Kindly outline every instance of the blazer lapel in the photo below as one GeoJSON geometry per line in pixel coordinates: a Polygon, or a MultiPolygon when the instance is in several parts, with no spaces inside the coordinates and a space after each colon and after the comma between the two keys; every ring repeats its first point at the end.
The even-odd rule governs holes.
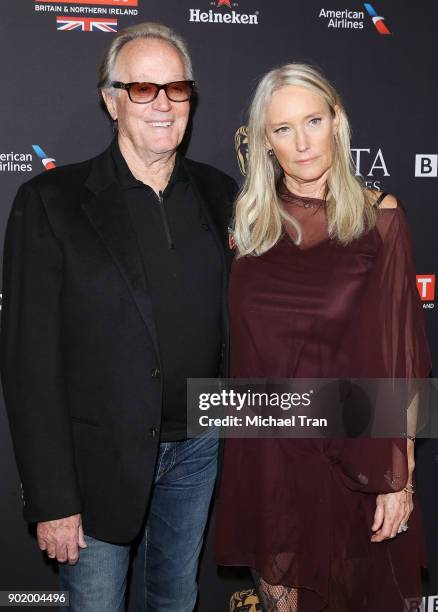
{"type": "Polygon", "coordinates": [[[129,289],[141,315],[158,354],[159,348],[153,313],[152,303],[148,290],[143,266],[134,229],[131,222],[129,212],[123,201],[121,192],[116,181],[109,149],[103,155],[95,159],[86,186],[91,192],[90,197],[82,203],[82,208],[96,231],[108,249],[129,289]]]}

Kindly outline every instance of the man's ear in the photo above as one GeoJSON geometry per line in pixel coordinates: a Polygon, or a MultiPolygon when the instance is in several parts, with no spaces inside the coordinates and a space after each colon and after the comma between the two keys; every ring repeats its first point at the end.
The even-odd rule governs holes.
{"type": "Polygon", "coordinates": [[[101,94],[109,114],[110,114],[111,118],[115,121],[117,120],[117,110],[114,98],[109,92],[110,91],[103,89],[105,90],[101,90],[101,94]]]}

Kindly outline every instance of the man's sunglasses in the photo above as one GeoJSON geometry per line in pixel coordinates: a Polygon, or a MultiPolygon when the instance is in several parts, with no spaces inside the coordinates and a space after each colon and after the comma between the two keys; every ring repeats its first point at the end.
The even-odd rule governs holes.
{"type": "Polygon", "coordinates": [[[160,90],[164,90],[168,99],[174,102],[184,102],[191,98],[194,88],[195,82],[190,80],[184,80],[182,81],[177,81],[164,84],[159,84],[147,82],[138,82],[126,83],[115,81],[111,83],[112,87],[119,89],[127,90],[130,101],[134,103],[143,104],[151,102],[158,96],[160,90]]]}

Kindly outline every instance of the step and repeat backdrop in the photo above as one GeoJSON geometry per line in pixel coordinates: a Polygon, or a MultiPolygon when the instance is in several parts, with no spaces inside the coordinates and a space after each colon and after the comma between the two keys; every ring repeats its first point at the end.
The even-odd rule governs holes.
{"type": "MultiPolygon", "coordinates": [[[[199,99],[193,118],[187,156],[217,166],[241,181],[247,152],[246,125],[248,105],[259,77],[273,66],[289,61],[304,61],[320,66],[342,94],[353,128],[352,153],[357,173],[362,175],[369,186],[396,194],[406,205],[414,239],[418,289],[426,315],[433,356],[438,360],[438,317],[434,278],[438,270],[438,122],[437,113],[438,83],[436,78],[438,6],[435,1],[373,0],[371,4],[355,0],[66,0],[14,0],[0,4],[1,95],[0,100],[0,237],[2,241],[13,197],[19,185],[39,172],[94,156],[105,148],[112,137],[111,126],[100,105],[96,87],[98,63],[113,34],[128,25],[148,20],[162,22],[176,29],[187,39],[193,58],[199,99]]],[[[3,404],[0,409],[0,589],[56,589],[57,579],[55,567],[38,549],[31,529],[21,519],[20,481],[16,470],[3,404]]],[[[419,442],[417,462],[418,494],[422,502],[429,549],[430,566],[425,581],[424,611],[438,611],[438,439],[427,439],[419,442]]],[[[199,610],[203,612],[224,612],[230,610],[260,610],[249,576],[243,571],[218,571],[211,558],[211,522],[201,565],[199,610]]],[[[258,500],[248,499],[248,514],[258,500]]]]}

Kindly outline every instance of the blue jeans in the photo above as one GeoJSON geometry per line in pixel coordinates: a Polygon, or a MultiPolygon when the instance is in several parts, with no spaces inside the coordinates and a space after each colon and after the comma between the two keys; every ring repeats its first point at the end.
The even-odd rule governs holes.
{"type": "MultiPolygon", "coordinates": [[[[206,522],[217,470],[217,455],[218,439],[210,435],[206,435],[185,441],[161,443],[157,463],[154,486],[144,532],[138,549],[139,561],[136,577],[136,609],[140,612],[192,612],[197,600],[197,575],[199,555],[202,546],[206,522]]],[[[111,544],[85,535],[87,548],[81,549],[79,561],[75,565],[59,564],[60,588],[70,592],[70,612],[123,612],[125,608],[125,594],[131,546],[111,544]]]]}

